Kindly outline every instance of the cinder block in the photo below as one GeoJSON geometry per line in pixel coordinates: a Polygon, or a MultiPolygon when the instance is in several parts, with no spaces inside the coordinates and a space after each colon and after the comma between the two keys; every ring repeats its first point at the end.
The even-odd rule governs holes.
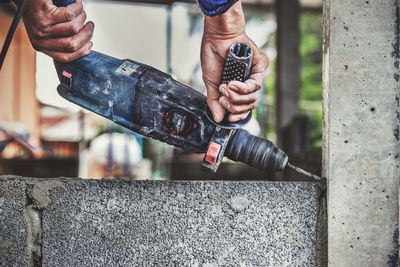
{"type": "Polygon", "coordinates": [[[173,266],[177,265],[204,266],[314,266],[321,249],[317,231],[320,227],[321,213],[317,203],[318,185],[309,183],[247,182],[206,182],[108,181],[69,179],[47,179],[0,177],[0,266],[143,266],[173,266]]]}
{"type": "Polygon", "coordinates": [[[44,266],[182,266],[315,266],[315,252],[317,211],[316,195],[317,185],[309,183],[277,182],[196,182],[118,181],[64,180],[61,185],[49,191],[49,199],[42,217],[43,230],[42,259],[44,266]]]}
{"type": "Polygon", "coordinates": [[[26,187],[24,181],[13,179],[0,178],[0,266],[27,266],[29,262],[26,239],[27,235],[27,231],[23,215],[27,200],[25,194],[26,187]]]}

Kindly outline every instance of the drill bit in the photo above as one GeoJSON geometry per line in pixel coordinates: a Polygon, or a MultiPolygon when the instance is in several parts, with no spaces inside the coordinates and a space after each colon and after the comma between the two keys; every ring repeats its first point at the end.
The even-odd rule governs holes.
{"type": "Polygon", "coordinates": [[[304,170],[291,164],[289,161],[287,164],[288,167],[297,172],[311,178],[319,181],[320,179],[321,181],[321,177],[318,176],[304,170]]]}

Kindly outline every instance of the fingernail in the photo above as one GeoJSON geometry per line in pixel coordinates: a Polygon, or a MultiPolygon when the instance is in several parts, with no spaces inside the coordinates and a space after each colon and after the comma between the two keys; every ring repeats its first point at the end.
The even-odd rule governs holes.
{"type": "Polygon", "coordinates": [[[230,106],[229,102],[224,99],[220,99],[220,103],[226,108],[229,109],[230,107],[230,106]]]}
{"type": "Polygon", "coordinates": [[[224,95],[229,98],[229,94],[227,90],[224,88],[222,88],[223,95],[224,95]]]}
{"type": "Polygon", "coordinates": [[[231,84],[230,86],[229,84],[229,88],[233,90],[237,91],[240,89],[236,86],[231,84]]]}
{"type": "Polygon", "coordinates": [[[222,121],[223,115],[221,117],[221,114],[215,110],[213,110],[212,113],[214,121],[218,123],[221,121],[222,121]]]}
{"type": "Polygon", "coordinates": [[[240,120],[240,118],[234,117],[228,120],[231,122],[236,122],[240,120]]]}

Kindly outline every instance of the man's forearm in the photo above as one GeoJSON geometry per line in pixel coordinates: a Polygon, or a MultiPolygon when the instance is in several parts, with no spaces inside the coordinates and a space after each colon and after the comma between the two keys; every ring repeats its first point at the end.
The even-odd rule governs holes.
{"type": "MultiPolygon", "coordinates": [[[[201,50],[201,64],[203,72],[203,80],[207,89],[207,102],[209,107],[212,112],[214,120],[218,123],[222,121],[227,111],[231,113],[229,116],[229,121],[234,122],[242,120],[246,118],[251,110],[256,107],[260,89],[264,79],[264,74],[268,65],[268,58],[254,43],[245,33],[245,20],[240,0],[238,1],[232,1],[233,4],[226,11],[213,16],[208,15],[205,11],[204,29],[201,50]],[[221,84],[221,77],[227,52],[233,43],[243,43],[251,47],[253,52],[253,62],[249,78],[244,82],[232,81],[227,84],[221,84]]],[[[227,0],[208,0],[214,2],[230,2],[227,0]]],[[[203,2],[207,0],[199,0],[199,2],[203,2]]]]}
{"type": "Polygon", "coordinates": [[[243,12],[241,4],[241,1],[237,1],[231,8],[224,13],[220,15],[211,17],[209,16],[205,16],[204,27],[204,36],[206,37],[223,38],[221,39],[227,38],[231,38],[239,35],[244,33],[245,29],[245,21],[243,12]]]}

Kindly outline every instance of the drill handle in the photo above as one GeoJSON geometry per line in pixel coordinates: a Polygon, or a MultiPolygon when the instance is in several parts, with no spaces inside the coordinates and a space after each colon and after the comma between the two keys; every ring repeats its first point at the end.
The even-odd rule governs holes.
{"type": "MultiPolygon", "coordinates": [[[[231,81],[239,81],[243,82],[247,80],[250,74],[251,70],[253,53],[251,47],[245,44],[241,43],[234,43],[230,48],[226,57],[220,84],[227,84],[231,81]]],[[[206,106],[206,112],[207,116],[212,123],[221,128],[228,129],[238,129],[242,127],[248,123],[252,117],[252,113],[250,111],[248,116],[244,120],[236,122],[230,122],[229,119],[230,112],[227,111],[223,119],[219,124],[214,121],[212,113],[208,106],[206,106]]]]}
{"type": "Polygon", "coordinates": [[[231,81],[239,81],[243,82],[247,80],[250,74],[252,63],[252,59],[253,55],[251,47],[245,44],[241,43],[234,43],[230,48],[227,57],[226,57],[220,85],[221,84],[227,84],[231,81]]]}

